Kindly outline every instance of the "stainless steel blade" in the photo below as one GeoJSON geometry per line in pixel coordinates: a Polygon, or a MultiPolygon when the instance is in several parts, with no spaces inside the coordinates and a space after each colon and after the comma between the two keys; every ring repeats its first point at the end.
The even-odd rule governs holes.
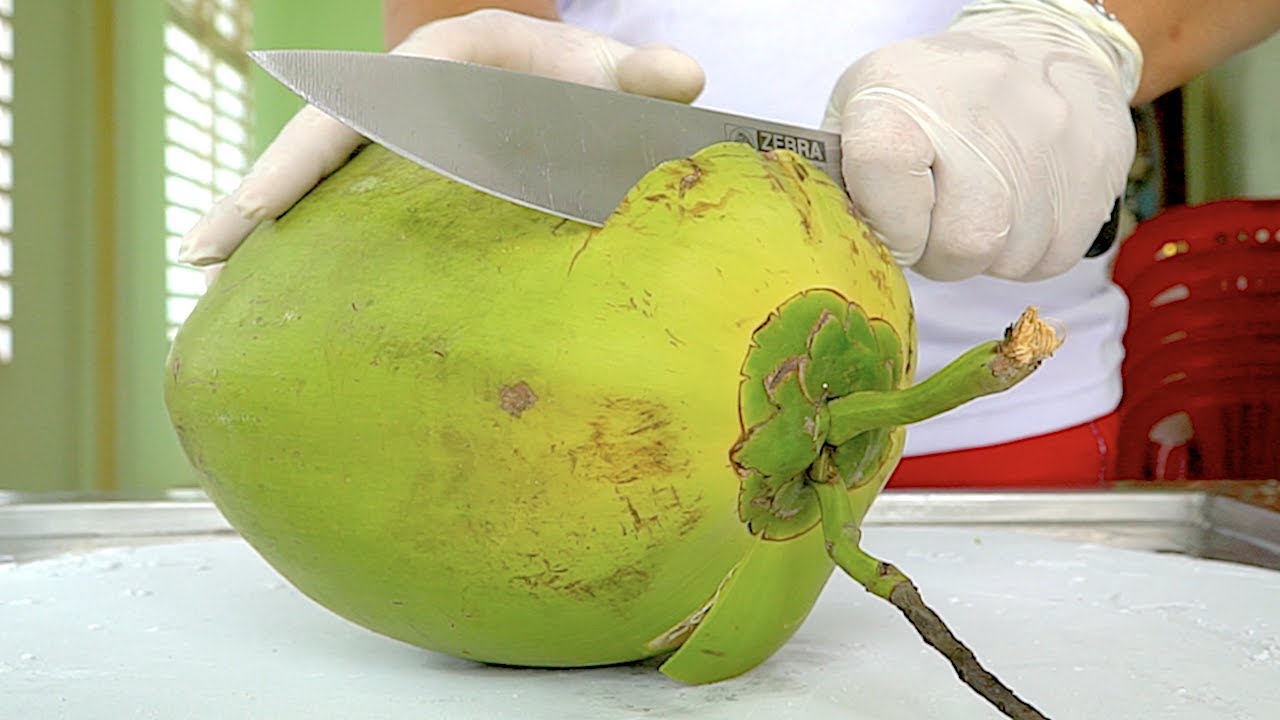
{"type": "Polygon", "coordinates": [[[600,226],[638,179],[663,161],[686,157],[711,144],[728,140],[748,143],[758,149],[789,149],[807,157],[843,187],[840,170],[840,139],[836,134],[472,64],[377,53],[316,50],[251,51],[250,56],[266,71],[310,103],[374,141],[419,164],[482,191],[559,216],[600,226]]]}

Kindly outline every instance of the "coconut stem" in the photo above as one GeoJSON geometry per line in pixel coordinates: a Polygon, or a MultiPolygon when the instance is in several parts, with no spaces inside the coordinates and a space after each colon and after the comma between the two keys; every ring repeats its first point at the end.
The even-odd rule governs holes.
{"type": "Polygon", "coordinates": [[[860,391],[829,401],[828,405],[831,421],[827,444],[839,445],[869,429],[912,424],[945,412],[973,399],[1007,390],[1031,374],[1041,363],[1061,346],[1063,340],[1051,325],[1039,317],[1036,308],[1030,306],[1006,332],[1003,340],[985,342],[969,350],[924,381],[907,388],[884,391],[860,391]]]}
{"type": "MultiPolygon", "coordinates": [[[[873,594],[888,601],[900,610],[925,641],[940,652],[951,664],[962,681],[1009,718],[1016,720],[1046,720],[1045,716],[1021,699],[980,664],[973,652],[956,637],[937,614],[926,605],[912,581],[895,566],[871,556],[860,548],[860,529],[852,508],[847,491],[838,480],[834,482],[815,481],[810,484],[816,492],[821,511],[821,520],[828,554],[846,573],[873,594]]],[[[825,465],[825,453],[819,465],[825,465]]]]}

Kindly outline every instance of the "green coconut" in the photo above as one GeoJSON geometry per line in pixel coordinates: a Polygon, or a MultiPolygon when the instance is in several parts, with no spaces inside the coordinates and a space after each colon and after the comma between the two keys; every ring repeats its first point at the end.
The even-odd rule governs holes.
{"type": "Polygon", "coordinates": [[[726,143],[654,168],[599,229],[533,211],[460,185],[370,145],[285,214],[249,236],[180,330],[169,357],[165,391],[172,422],[206,492],[235,529],[285,578],[313,600],[365,628],[424,648],[493,664],[581,668],[667,656],[661,670],[686,682],[710,682],[746,672],[783,645],[807,615],[836,563],[905,611],[921,604],[909,580],[858,549],[857,526],[902,454],[904,425],[1016,383],[1056,346],[1034,319],[960,359],[943,379],[913,386],[916,341],[910,293],[890,255],[854,216],[842,190],[798,156],[726,143]]]}

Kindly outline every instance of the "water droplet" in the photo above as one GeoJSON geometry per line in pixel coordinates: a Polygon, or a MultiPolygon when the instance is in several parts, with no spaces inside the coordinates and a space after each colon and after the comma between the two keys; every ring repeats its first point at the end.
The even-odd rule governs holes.
{"type": "Polygon", "coordinates": [[[37,659],[33,653],[22,653],[19,659],[25,662],[33,661],[37,659]]]}
{"type": "Polygon", "coordinates": [[[104,625],[100,623],[92,623],[87,626],[87,630],[92,631],[96,631],[104,629],[104,625]]]}

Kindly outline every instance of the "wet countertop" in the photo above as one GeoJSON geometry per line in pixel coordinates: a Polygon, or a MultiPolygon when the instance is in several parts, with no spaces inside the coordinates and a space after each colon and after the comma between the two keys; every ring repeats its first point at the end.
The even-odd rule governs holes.
{"type": "MultiPolygon", "coordinates": [[[[0,718],[429,718],[490,719],[803,718],[807,720],[983,719],[1000,717],[960,684],[944,661],[922,643],[896,612],[842,576],[835,575],[797,636],[763,666],[737,679],[702,687],[679,686],[645,665],[564,672],[485,667],[413,648],[370,633],[321,609],[286,583],[225,525],[215,508],[195,494],[158,501],[8,503],[0,509],[0,617],[0,718]]],[[[1074,493],[888,493],[868,517],[864,543],[914,576],[925,597],[989,667],[1052,718],[1222,720],[1271,718],[1280,703],[1280,515],[1269,509],[1272,484],[1252,483],[1074,493]]]]}

